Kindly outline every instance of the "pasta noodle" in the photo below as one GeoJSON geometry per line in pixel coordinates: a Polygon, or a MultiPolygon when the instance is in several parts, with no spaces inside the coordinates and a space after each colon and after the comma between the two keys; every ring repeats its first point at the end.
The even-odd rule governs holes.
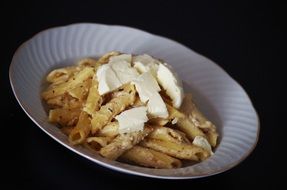
{"type": "Polygon", "coordinates": [[[148,136],[149,138],[156,139],[160,140],[173,142],[178,143],[189,143],[190,145],[190,141],[186,138],[185,134],[179,131],[166,127],[161,127],[161,126],[159,127],[154,127],[154,131],[148,136]]]}
{"type": "Polygon", "coordinates": [[[79,115],[80,115],[80,110],[78,109],[74,109],[56,108],[58,109],[53,109],[49,111],[49,121],[53,123],[58,123],[62,126],[72,126],[76,123],[77,123],[79,115]]]}
{"type": "Polygon", "coordinates": [[[85,111],[89,114],[92,115],[97,111],[98,111],[102,103],[102,98],[99,94],[97,89],[98,87],[98,82],[95,80],[93,80],[91,86],[89,90],[89,92],[85,105],[83,109],[85,111]]]}
{"type": "Polygon", "coordinates": [[[177,158],[182,159],[197,161],[201,161],[209,157],[210,156],[209,152],[200,147],[196,146],[192,144],[186,144],[182,143],[182,144],[177,143],[168,141],[164,141],[155,139],[146,139],[141,142],[141,145],[158,151],[177,158]]]}
{"type": "Polygon", "coordinates": [[[191,126],[193,126],[189,128],[194,130],[190,130],[189,135],[192,139],[196,136],[201,136],[206,137],[207,135],[207,139],[212,146],[215,147],[217,143],[218,133],[216,132],[216,128],[214,124],[208,120],[206,118],[199,110],[196,106],[192,100],[192,95],[189,93],[187,93],[184,98],[182,107],[181,108],[182,112],[186,113],[187,117],[179,122],[180,127],[185,128],[184,126],[185,124],[191,126]],[[201,133],[203,132],[204,134],[201,133]]]}
{"type": "Polygon", "coordinates": [[[42,97],[46,100],[63,94],[69,90],[74,88],[89,78],[91,78],[92,77],[94,73],[94,69],[90,67],[86,67],[78,73],[73,77],[68,80],[68,81],[52,87],[42,93],[42,97]]]}
{"type": "Polygon", "coordinates": [[[165,168],[165,169],[178,168],[182,165],[181,161],[177,159],[160,152],[156,151],[155,150],[139,146],[138,147],[137,145],[132,148],[124,153],[120,158],[127,162],[135,163],[142,166],[156,168],[162,169],[165,168]]]}
{"type": "Polygon", "coordinates": [[[118,135],[118,129],[119,125],[118,122],[111,122],[107,124],[103,129],[99,131],[98,135],[101,136],[110,137],[114,137],[118,135]]]}
{"type": "Polygon", "coordinates": [[[152,128],[150,127],[145,127],[143,131],[134,132],[118,135],[111,143],[104,147],[100,150],[100,154],[104,157],[114,160],[118,158],[120,156],[126,151],[130,149],[135,145],[137,144],[147,136],[152,130],[152,128]]]}
{"type": "Polygon", "coordinates": [[[82,111],[79,117],[78,123],[77,124],[70,133],[69,138],[70,143],[74,145],[83,143],[85,141],[91,130],[91,122],[89,117],[87,113],[83,111],[82,111]]]}
{"type": "Polygon", "coordinates": [[[86,144],[85,145],[89,147],[89,148],[94,150],[97,151],[98,151],[102,148],[108,145],[108,143],[112,141],[112,138],[110,137],[88,137],[86,141],[86,144]]]}
{"type": "Polygon", "coordinates": [[[110,122],[113,118],[121,112],[127,107],[133,104],[135,100],[135,93],[136,93],[135,89],[133,85],[128,85],[123,88],[123,93],[119,96],[113,99],[105,105],[100,108],[100,110],[95,113],[92,117],[92,133],[95,134],[95,133],[103,128],[103,126],[110,122]]]}

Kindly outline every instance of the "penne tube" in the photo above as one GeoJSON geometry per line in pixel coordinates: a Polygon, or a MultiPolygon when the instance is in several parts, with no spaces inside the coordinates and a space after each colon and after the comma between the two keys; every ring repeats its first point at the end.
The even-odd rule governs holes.
{"type": "Polygon", "coordinates": [[[74,145],[78,144],[82,144],[86,139],[90,132],[91,128],[91,123],[89,116],[86,112],[82,111],[79,118],[78,122],[76,126],[71,132],[69,136],[69,139],[70,143],[74,145]]]}
{"type": "Polygon", "coordinates": [[[98,68],[100,65],[96,59],[90,58],[83,58],[85,59],[80,59],[77,64],[82,67],[91,67],[98,68]]]}
{"type": "Polygon", "coordinates": [[[193,124],[193,122],[192,122],[186,117],[184,118],[182,118],[178,119],[177,124],[178,129],[179,129],[185,133],[190,140],[192,140],[197,136],[201,136],[205,137],[205,135],[202,130],[193,124]]]}
{"type": "Polygon", "coordinates": [[[77,122],[81,111],[78,109],[74,109],[56,108],[58,109],[53,109],[49,111],[49,122],[61,124],[59,125],[63,126],[74,126],[77,122]]]}
{"type": "Polygon", "coordinates": [[[101,96],[99,95],[98,90],[98,82],[94,79],[93,78],[92,82],[86,102],[83,108],[83,110],[87,112],[88,114],[92,115],[97,111],[98,111],[103,101],[101,96]]]}
{"type": "Polygon", "coordinates": [[[71,66],[69,67],[68,67],[56,69],[52,71],[47,75],[46,80],[51,83],[59,84],[66,81],[67,80],[74,74],[80,70],[77,66],[71,66]]]}
{"type": "MultiPolygon", "coordinates": [[[[189,121],[192,122],[195,127],[193,128],[198,128],[202,130],[205,134],[206,135],[209,142],[213,147],[215,147],[217,143],[218,133],[216,132],[216,128],[214,124],[210,121],[206,119],[206,117],[202,114],[193,101],[191,93],[187,93],[185,96],[181,109],[181,111],[185,113],[187,116],[189,121]]],[[[200,135],[204,137],[206,136],[200,135]]]]}
{"type": "Polygon", "coordinates": [[[47,90],[42,93],[42,97],[46,100],[50,99],[63,94],[69,90],[74,88],[78,85],[82,83],[89,78],[91,78],[94,74],[94,69],[90,67],[85,67],[84,69],[79,72],[74,76],[70,78],[67,82],[63,83],[60,84],[47,89],[47,90]]]}
{"type": "Polygon", "coordinates": [[[64,107],[64,96],[59,96],[52,98],[48,100],[47,101],[46,103],[48,104],[50,108],[57,108],[64,107]]]}
{"type": "Polygon", "coordinates": [[[187,93],[185,96],[181,109],[192,121],[197,127],[204,129],[214,129],[216,128],[214,124],[208,120],[206,118],[200,111],[195,104],[192,99],[192,97],[191,93],[187,93]]]}
{"type": "Polygon", "coordinates": [[[131,163],[134,163],[142,166],[154,168],[163,169],[167,169],[178,168],[182,166],[181,161],[166,154],[147,148],[136,145],[132,148],[124,153],[120,158],[124,161],[131,163]]]}
{"type": "Polygon", "coordinates": [[[166,141],[159,140],[155,139],[151,139],[147,138],[148,139],[143,140],[140,145],[153,149],[177,158],[182,159],[197,161],[201,161],[207,159],[210,155],[210,153],[202,148],[192,144],[177,143],[166,141]]]}
{"type": "Polygon", "coordinates": [[[88,148],[93,150],[98,151],[102,148],[106,146],[111,142],[113,138],[109,137],[89,137],[86,139],[86,143],[84,143],[84,146],[88,147],[88,148]]]}
{"type": "Polygon", "coordinates": [[[176,118],[180,119],[178,118],[184,118],[185,116],[185,114],[181,112],[172,106],[168,104],[166,104],[167,109],[169,113],[168,119],[171,120],[176,118]]]}
{"type": "Polygon", "coordinates": [[[97,63],[101,65],[102,64],[108,63],[110,58],[111,57],[115,56],[120,55],[120,52],[114,51],[110,51],[112,52],[109,52],[105,54],[98,59],[97,63]]]}
{"type": "Polygon", "coordinates": [[[122,134],[116,137],[111,143],[104,147],[100,150],[100,153],[102,156],[112,160],[115,160],[120,156],[126,151],[132,148],[133,146],[137,144],[142,140],[151,132],[152,132],[152,128],[148,126],[146,126],[143,131],[139,131],[128,133],[122,134]]]}
{"type": "Polygon", "coordinates": [[[152,118],[148,120],[148,122],[149,124],[155,126],[153,125],[158,126],[163,126],[167,124],[170,120],[168,119],[160,118],[156,117],[158,118],[152,118]]]}
{"type": "Polygon", "coordinates": [[[72,97],[82,101],[82,100],[86,99],[87,95],[88,92],[92,82],[92,79],[89,78],[83,82],[78,84],[78,85],[73,88],[67,90],[68,94],[70,94],[72,97]]]}
{"type": "Polygon", "coordinates": [[[114,137],[118,135],[118,133],[119,123],[116,121],[108,123],[103,129],[102,129],[96,134],[99,136],[110,137],[114,137]]]}
{"type": "Polygon", "coordinates": [[[47,99],[47,104],[48,104],[50,108],[59,108],[74,109],[78,108],[79,109],[81,108],[83,103],[82,101],[75,98],[66,93],[65,94],[52,98],[48,100],[47,99]]]}
{"type": "Polygon", "coordinates": [[[92,133],[94,134],[98,131],[100,130],[116,116],[126,108],[134,103],[135,99],[135,95],[136,93],[135,89],[133,85],[129,84],[123,88],[123,93],[119,96],[113,99],[105,105],[100,108],[101,109],[94,114],[93,113],[91,124],[92,122],[92,133]]]}
{"type": "Polygon", "coordinates": [[[61,127],[60,129],[65,135],[69,136],[74,127],[70,126],[63,126],[65,127],[61,127]]]}
{"type": "Polygon", "coordinates": [[[217,144],[218,134],[215,130],[213,131],[214,130],[209,130],[208,132],[207,130],[206,136],[208,141],[212,147],[215,147],[217,144]]]}
{"type": "MultiPolygon", "coordinates": [[[[150,118],[148,122],[149,124],[154,125],[158,125],[163,126],[174,120],[177,121],[178,121],[179,118],[183,118],[186,116],[178,110],[172,106],[171,106],[168,104],[166,104],[167,109],[169,114],[168,113],[168,118],[164,119],[165,118],[150,118]]],[[[172,124],[174,124],[173,121],[172,124]]]]}
{"type": "Polygon", "coordinates": [[[186,138],[185,134],[181,132],[167,127],[163,127],[159,126],[160,127],[154,127],[154,131],[149,134],[148,138],[160,140],[164,141],[168,141],[176,143],[185,143],[190,144],[190,141],[186,138]]]}

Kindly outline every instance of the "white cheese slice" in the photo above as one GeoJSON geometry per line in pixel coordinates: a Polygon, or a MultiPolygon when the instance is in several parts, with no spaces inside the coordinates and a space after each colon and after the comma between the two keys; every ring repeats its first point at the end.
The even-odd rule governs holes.
{"type": "Polygon", "coordinates": [[[138,131],[142,131],[144,127],[144,123],[148,121],[147,114],[147,108],[144,106],[140,106],[142,107],[138,107],[127,110],[115,117],[117,119],[119,123],[119,132],[120,134],[138,131]]]}
{"type": "Polygon", "coordinates": [[[108,64],[105,64],[98,68],[96,75],[99,82],[98,91],[100,95],[106,94],[107,93],[111,91],[116,89],[122,85],[122,84],[118,78],[115,73],[108,64]]]}
{"type": "Polygon", "coordinates": [[[131,82],[133,80],[139,76],[139,74],[135,68],[131,67],[131,55],[129,54],[125,54],[117,56],[111,57],[109,63],[103,65],[98,68],[96,75],[99,82],[99,86],[98,90],[100,95],[102,95],[112,91],[118,88],[124,84],[131,82]]]}
{"type": "Polygon", "coordinates": [[[211,145],[209,143],[206,138],[205,138],[201,136],[196,136],[193,141],[192,143],[195,145],[200,147],[210,152],[211,155],[215,154],[212,152],[212,150],[211,145]]]}
{"type": "Polygon", "coordinates": [[[156,80],[151,74],[152,73],[148,72],[142,74],[132,82],[136,85],[136,89],[139,95],[140,99],[143,103],[146,103],[153,94],[159,92],[160,90],[160,88],[156,80]]]}
{"type": "Polygon", "coordinates": [[[109,64],[122,84],[125,84],[132,81],[133,80],[137,77],[139,76],[139,74],[135,68],[131,67],[131,63],[126,61],[117,61],[119,62],[115,62],[109,63],[109,64]]]}
{"type": "Polygon", "coordinates": [[[148,110],[148,114],[149,112],[151,116],[163,118],[167,118],[168,116],[168,112],[165,104],[162,98],[158,92],[154,92],[149,98],[149,100],[147,104],[148,110]]]}
{"type": "Polygon", "coordinates": [[[165,90],[166,90],[167,95],[172,99],[172,103],[175,108],[179,108],[181,106],[183,99],[183,94],[184,96],[183,89],[181,83],[181,82],[174,72],[173,73],[172,68],[168,68],[167,64],[159,64],[158,70],[157,73],[157,79],[159,83],[163,88],[165,90]]]}
{"type": "Polygon", "coordinates": [[[157,75],[158,65],[161,63],[156,59],[155,59],[150,56],[146,54],[144,54],[142,55],[134,56],[133,58],[133,62],[134,66],[138,71],[138,72],[142,73],[147,72],[151,72],[151,73],[156,79],[157,75]]]}
{"type": "Polygon", "coordinates": [[[140,99],[144,103],[148,101],[147,105],[148,109],[148,113],[152,116],[156,117],[167,118],[168,116],[168,112],[165,104],[163,100],[158,92],[160,91],[160,88],[156,80],[152,75],[150,72],[146,72],[137,77],[133,82],[139,95],[140,99]]]}
{"type": "Polygon", "coordinates": [[[173,70],[170,66],[166,64],[162,64],[159,60],[155,59],[148,55],[145,54],[143,55],[134,56],[133,59],[134,68],[136,68],[137,69],[139,73],[150,72],[157,80],[160,84],[166,91],[167,95],[172,99],[173,106],[177,108],[179,108],[182,103],[183,99],[183,90],[181,82],[174,71],[173,70]]]}

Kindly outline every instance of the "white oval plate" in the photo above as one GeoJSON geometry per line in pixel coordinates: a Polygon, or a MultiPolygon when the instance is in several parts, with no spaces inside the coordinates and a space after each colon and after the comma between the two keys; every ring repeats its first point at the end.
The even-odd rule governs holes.
{"type": "Polygon", "coordinates": [[[72,25],[45,30],[23,44],[15,53],[10,68],[10,82],[15,95],[19,103],[28,116],[45,132],[54,139],[69,149],[86,158],[100,165],[122,172],[149,177],[174,179],[195,178],[213,175],[227,170],[235,166],[248,156],[256,146],[259,132],[259,121],[255,110],[249,98],[243,88],[224,71],[212,61],[198,54],[177,42],[136,29],[122,26],[111,26],[99,24],[76,24],[72,25]],[[84,57],[96,57],[113,50],[136,54],[148,54],[164,60],[173,66],[183,81],[186,92],[192,92],[196,101],[200,108],[217,126],[220,133],[220,143],[216,150],[214,155],[205,161],[194,165],[178,169],[155,169],[145,168],[108,160],[92,153],[81,147],[76,147],[69,144],[65,135],[56,127],[47,121],[47,114],[41,101],[40,93],[45,85],[44,78],[48,72],[55,68],[74,63],[78,59],[84,57]]]}

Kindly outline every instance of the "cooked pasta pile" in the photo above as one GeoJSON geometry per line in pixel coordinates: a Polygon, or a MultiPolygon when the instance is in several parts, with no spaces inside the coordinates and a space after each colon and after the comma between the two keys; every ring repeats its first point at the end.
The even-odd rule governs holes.
{"type": "MultiPolygon", "coordinates": [[[[57,69],[50,72],[46,78],[50,86],[42,92],[42,97],[49,107],[49,121],[53,123],[59,124],[60,129],[68,136],[69,142],[73,145],[82,145],[106,158],[152,168],[177,168],[182,166],[182,160],[203,161],[213,154],[212,150],[217,144],[218,134],[215,127],[198,109],[193,102],[191,94],[185,93],[180,107],[176,108],[174,100],[163,86],[157,84],[154,73],[146,74],[141,70],[130,70],[136,73],[125,73],[122,78],[116,75],[120,82],[112,81],[112,73],[103,76],[102,72],[109,72],[107,65],[117,61],[113,67],[117,67],[121,70],[121,64],[128,62],[128,68],[133,69],[134,63],[134,57],[127,59],[131,55],[123,54],[116,52],[109,52],[98,59],[86,58],[79,61],[76,65],[57,69]],[[152,81],[157,88],[151,89],[150,93],[143,94],[142,83],[148,79],[152,81]],[[142,80],[138,80],[127,81],[127,75],[131,76],[142,77],[142,80]],[[162,101],[161,107],[164,107],[160,111],[154,106],[162,101]],[[154,94],[160,94],[155,98],[160,98],[155,101],[154,94]]],[[[162,62],[153,58],[156,65],[162,62]]],[[[154,84],[148,84],[146,88],[154,84]]]]}

